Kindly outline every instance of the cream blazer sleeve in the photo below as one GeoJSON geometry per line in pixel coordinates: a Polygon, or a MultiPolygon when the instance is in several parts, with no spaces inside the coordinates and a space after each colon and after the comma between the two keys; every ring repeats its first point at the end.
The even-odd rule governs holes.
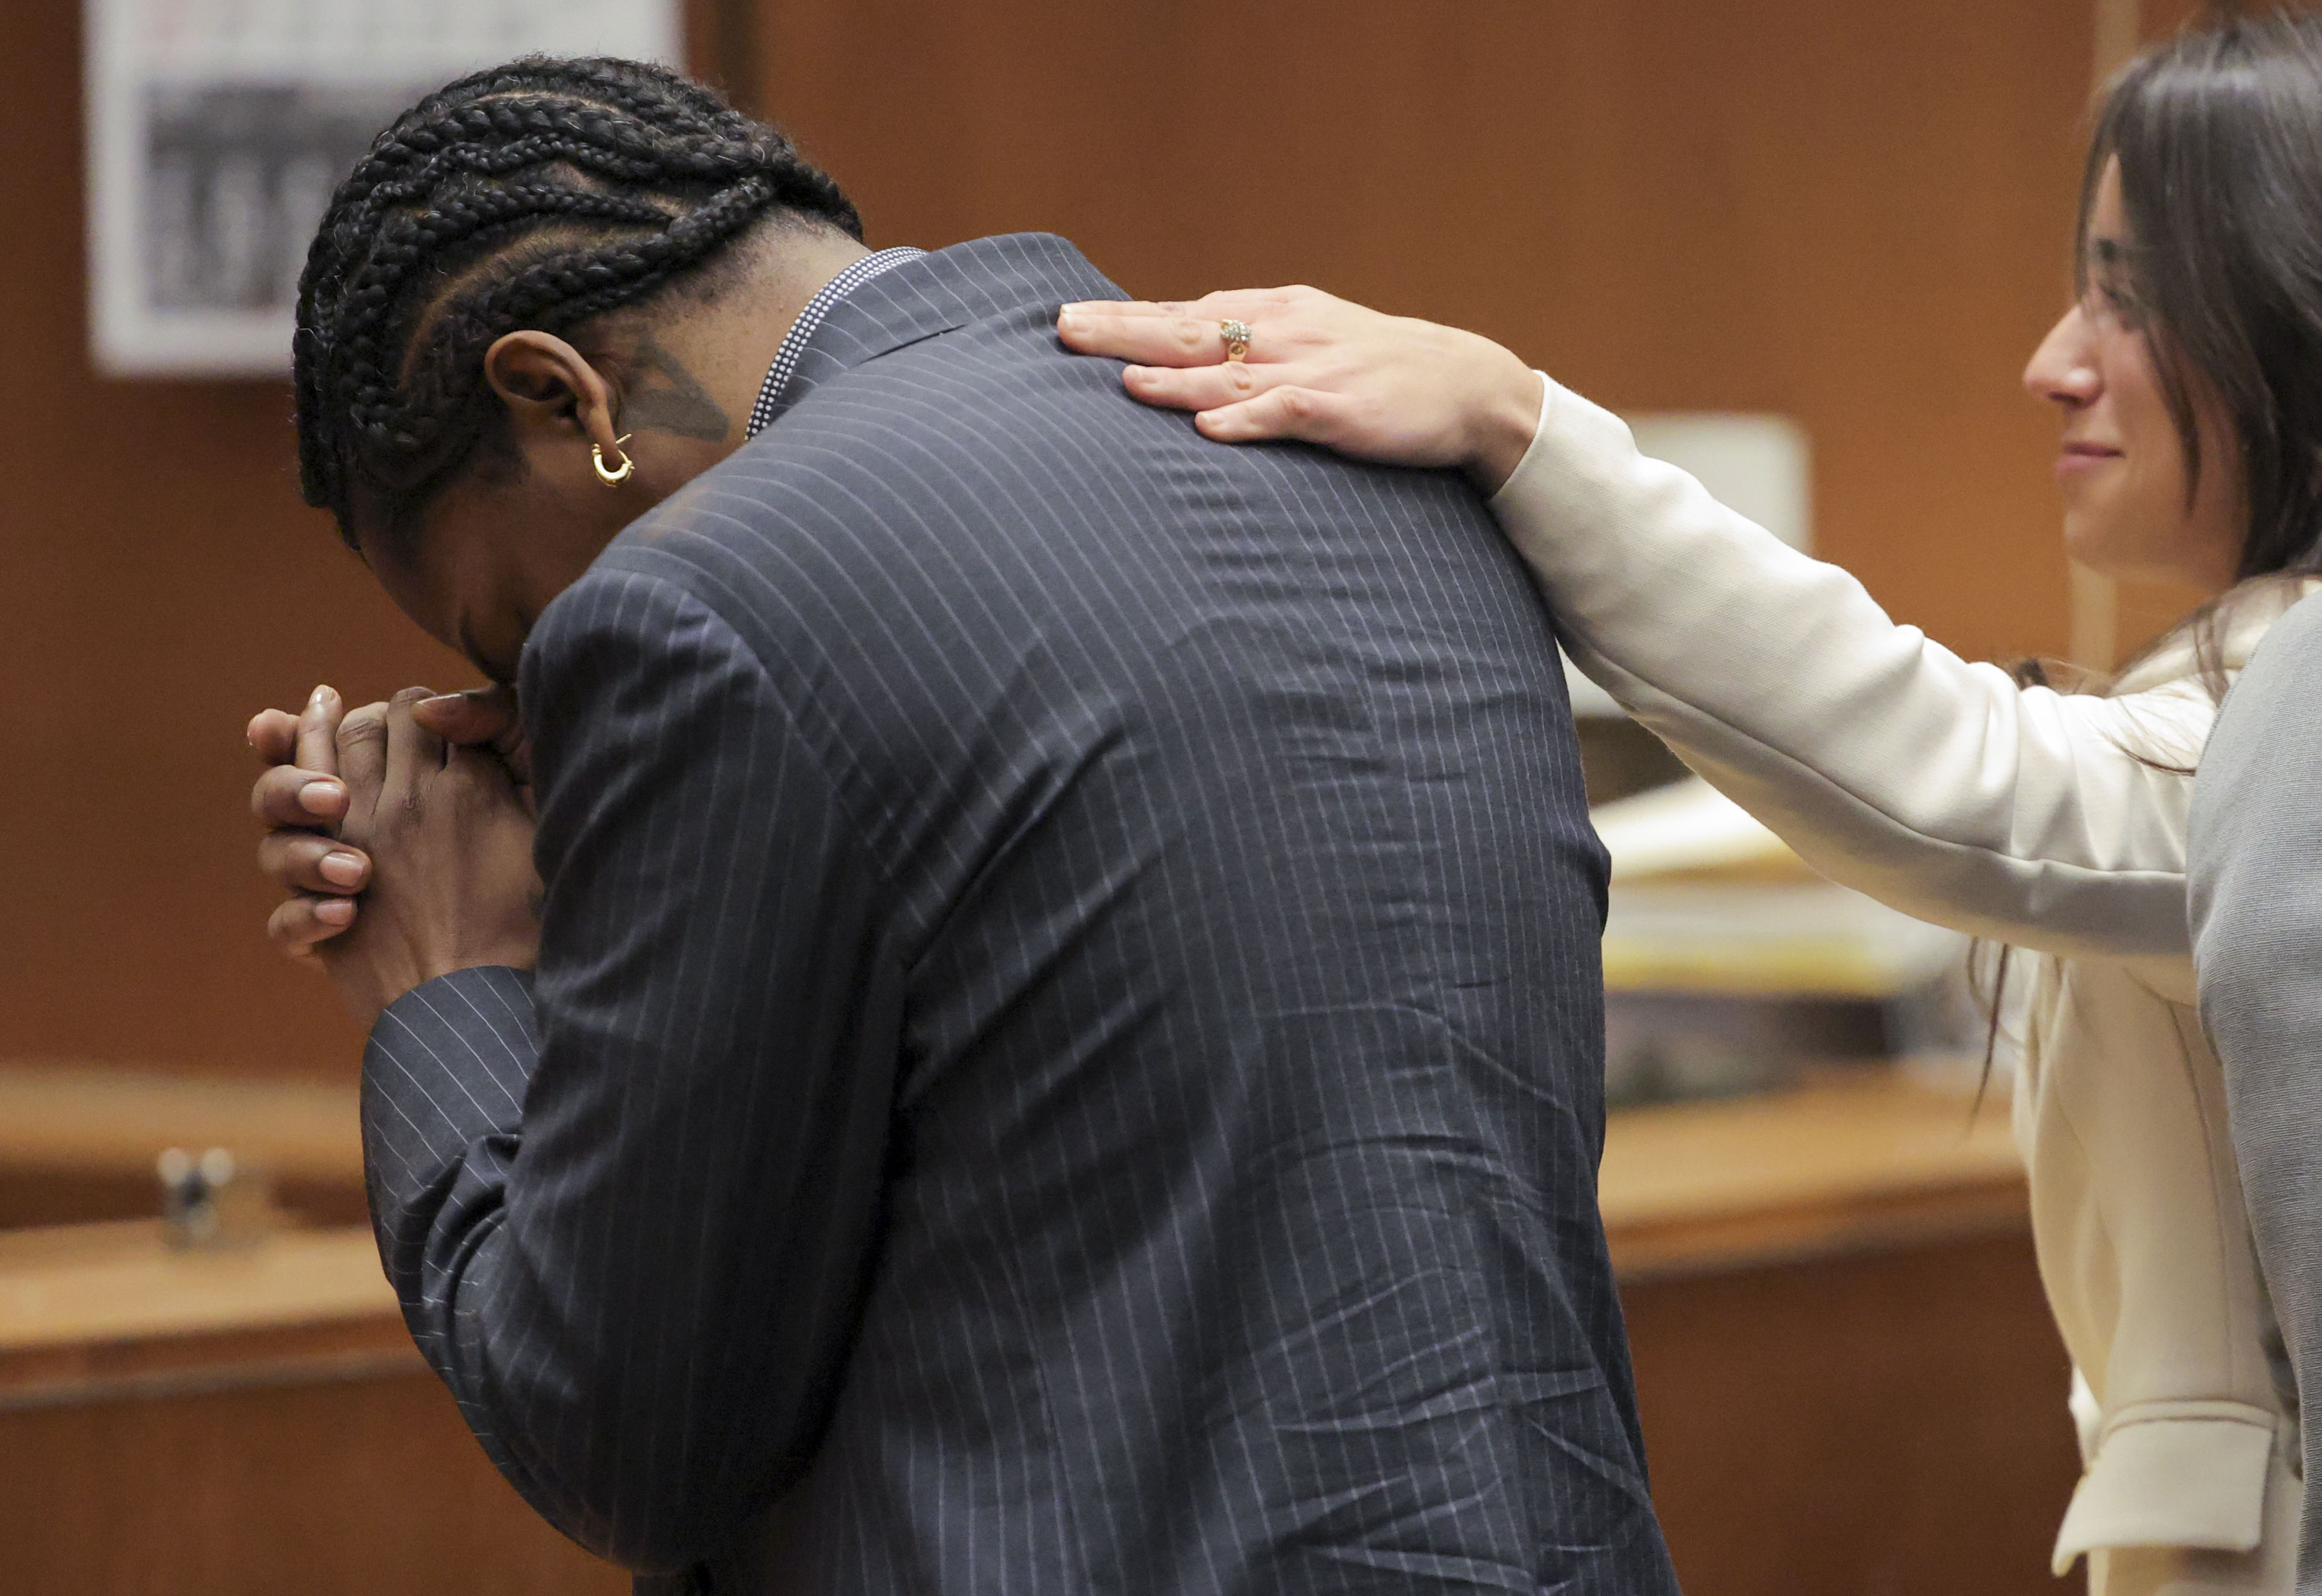
{"type": "Polygon", "coordinates": [[[1574,661],[1703,776],[1767,825],[1823,873],[1921,918],[2054,953],[2129,957],[2187,953],[2184,866],[2189,780],[2135,757],[2190,766],[2214,712],[2206,689],[2184,678],[2107,698],[2021,688],[1999,667],[1970,663],[1886,614],[1847,571],[1801,554],[1716,501],[1686,472],[1641,455],[1620,419],[1545,378],[1543,412],[1530,449],[1492,506],[1545,592],[1574,661]]]}

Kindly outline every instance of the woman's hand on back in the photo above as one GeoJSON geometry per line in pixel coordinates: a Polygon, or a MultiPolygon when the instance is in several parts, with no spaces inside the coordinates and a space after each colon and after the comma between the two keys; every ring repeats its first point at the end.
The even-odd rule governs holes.
{"type": "Polygon", "coordinates": [[[1294,438],[1356,457],[1395,465],[1462,468],[1487,495],[1501,487],[1531,442],[1542,401],[1541,379],[1510,351],[1476,334],[1412,318],[1389,316],[1308,287],[1219,292],[1190,303],[1086,302],[1063,306],[1057,326],[1064,343],[1080,352],[1129,360],[1123,381],[1130,395],[1147,404],[1194,411],[1202,434],[1220,442],[1294,438]],[[1229,361],[1220,326],[1230,320],[1243,323],[1251,333],[1244,359],[1229,361]]]}

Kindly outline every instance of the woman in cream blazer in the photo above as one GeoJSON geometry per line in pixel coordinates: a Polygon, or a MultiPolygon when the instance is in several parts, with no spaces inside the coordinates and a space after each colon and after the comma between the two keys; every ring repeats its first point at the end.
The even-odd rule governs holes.
{"type": "Polygon", "coordinates": [[[1887,616],[1847,572],[1790,551],[1673,468],[1641,456],[1622,422],[1473,334],[1379,315],[1307,289],[1219,295],[1190,306],[1068,306],[1058,326],[1072,348],[1137,360],[1124,378],[1138,398],[1198,411],[1202,430],[1222,442],[1294,436],[1389,462],[1467,467],[1541,583],[1580,669],[1826,874],[1916,916],[2040,953],[2014,1121],[2030,1172],[2034,1229],[2046,1292],[2076,1370],[2071,1403],[2086,1468],[2054,1546],[2058,1573],[2085,1554],[2096,1596],[2290,1591],[2301,1486],[2297,1409],[2251,1247],[2217,1063],[2197,1023],[2183,871],[2189,779],[2225,682],[2322,561],[2322,290],[2302,263],[2322,258],[2322,20],[2274,18],[2188,34],[2131,64],[2110,90],[2090,152],[2081,206],[2078,302],[2034,352],[2025,382],[2061,414],[2066,543],[2080,560],[2110,573],[2192,580],[2219,597],[2100,693],[2060,693],[1961,658],[1887,616]]]}

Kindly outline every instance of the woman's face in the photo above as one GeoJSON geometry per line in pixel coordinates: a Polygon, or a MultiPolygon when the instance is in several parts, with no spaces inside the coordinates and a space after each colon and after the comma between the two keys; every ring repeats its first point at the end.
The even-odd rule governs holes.
{"type": "Polygon", "coordinates": [[[2062,449],[2054,469],[2063,497],[2065,544],[2073,558],[2099,573],[2123,579],[2189,583],[2208,593],[2223,592],[2235,579],[2246,532],[2242,461],[2221,399],[2198,373],[2189,372],[2202,462],[2198,483],[2188,501],[2190,464],[2166,401],[2144,317],[2135,298],[2130,238],[2123,214],[2116,161],[2103,172],[2089,223],[2087,293],[2045,337],[2025,370],[2025,386],[2034,397],[2056,404],[2062,420],[2062,449]]]}

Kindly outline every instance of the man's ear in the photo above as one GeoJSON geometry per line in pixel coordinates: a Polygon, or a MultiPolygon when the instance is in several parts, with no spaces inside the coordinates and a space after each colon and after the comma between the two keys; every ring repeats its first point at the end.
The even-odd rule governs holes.
{"type": "Polygon", "coordinates": [[[560,441],[596,445],[617,456],[617,401],[610,382],[569,342],[550,333],[528,329],[505,333],[488,349],[483,364],[484,378],[508,410],[518,451],[529,453],[534,447],[560,441]]]}

